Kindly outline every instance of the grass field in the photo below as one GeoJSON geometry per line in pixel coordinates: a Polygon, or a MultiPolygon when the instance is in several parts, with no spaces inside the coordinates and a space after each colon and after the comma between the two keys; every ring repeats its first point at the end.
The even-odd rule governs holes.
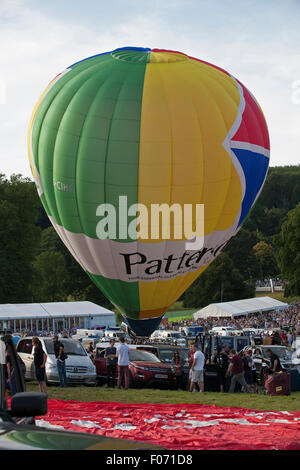
{"type": "MultiPolygon", "coordinates": [[[[192,393],[184,391],[153,389],[130,389],[126,391],[124,389],[110,388],[103,386],[92,387],[76,386],[68,387],[64,389],[54,386],[48,386],[48,399],[55,399],[88,402],[100,401],[107,402],[136,403],[171,404],[179,404],[196,403],[209,405],[241,407],[251,409],[273,411],[300,411],[300,392],[294,392],[289,396],[283,396],[275,397],[267,396],[262,393],[254,394],[234,393],[236,394],[210,392],[198,393],[192,393]]],[[[38,386],[37,382],[29,382],[27,385],[27,391],[38,391],[38,386]]]]}

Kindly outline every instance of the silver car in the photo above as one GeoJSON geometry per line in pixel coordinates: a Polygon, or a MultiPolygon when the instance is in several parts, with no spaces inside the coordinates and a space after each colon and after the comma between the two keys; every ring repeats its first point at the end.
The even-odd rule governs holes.
{"type": "MultiPolygon", "coordinates": [[[[96,385],[96,369],[91,359],[81,344],[78,340],[62,338],[58,340],[64,345],[64,350],[68,357],[65,362],[66,366],[66,374],[68,384],[75,384],[96,385]]],[[[48,337],[38,337],[47,356],[46,369],[46,381],[50,384],[58,384],[60,383],[52,338],[48,337]]],[[[17,351],[24,362],[26,367],[26,380],[35,380],[35,372],[32,342],[32,337],[26,337],[20,339],[17,345],[17,351]]]]}

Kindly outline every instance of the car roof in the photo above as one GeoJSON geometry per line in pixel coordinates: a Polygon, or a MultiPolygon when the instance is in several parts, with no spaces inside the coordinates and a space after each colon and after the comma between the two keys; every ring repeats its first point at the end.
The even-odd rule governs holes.
{"type": "MultiPolygon", "coordinates": [[[[101,348],[105,349],[106,347],[110,346],[110,342],[100,342],[96,344],[96,348],[101,348]]],[[[130,349],[134,349],[139,345],[131,344],[127,344],[127,345],[130,349]]],[[[119,343],[117,342],[116,344],[118,345],[119,343]]]]}
{"type": "Polygon", "coordinates": [[[182,349],[188,349],[188,347],[172,345],[164,344],[145,344],[143,345],[137,345],[135,346],[142,347],[147,347],[161,349],[175,349],[173,350],[182,349]]]}
{"type": "MultiPolygon", "coordinates": [[[[53,336],[49,337],[48,336],[44,336],[42,337],[37,337],[40,341],[47,340],[52,340],[53,338],[53,336]]],[[[63,340],[64,341],[78,341],[78,339],[76,338],[58,338],[59,341],[63,340]]],[[[27,336],[25,337],[20,337],[19,341],[17,342],[19,343],[23,340],[28,340],[33,338],[36,336],[27,336]]],[[[89,339],[91,339],[90,337],[89,339]]]]}

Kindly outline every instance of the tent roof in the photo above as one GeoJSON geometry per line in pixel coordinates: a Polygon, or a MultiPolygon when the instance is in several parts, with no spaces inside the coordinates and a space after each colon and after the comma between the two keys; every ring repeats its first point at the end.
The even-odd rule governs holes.
{"type": "Polygon", "coordinates": [[[116,314],[114,312],[89,301],[83,301],[81,302],[64,302],[42,303],[9,304],[0,304],[0,320],[15,320],[41,318],[55,318],[68,317],[81,316],[81,317],[94,315],[95,316],[99,315],[103,316],[116,314]]]}
{"type": "Polygon", "coordinates": [[[245,315],[252,313],[259,312],[275,310],[281,310],[287,308],[288,304],[279,301],[270,297],[255,297],[257,298],[245,299],[228,302],[211,304],[202,309],[201,309],[194,313],[194,319],[212,317],[231,317],[245,315]]]}

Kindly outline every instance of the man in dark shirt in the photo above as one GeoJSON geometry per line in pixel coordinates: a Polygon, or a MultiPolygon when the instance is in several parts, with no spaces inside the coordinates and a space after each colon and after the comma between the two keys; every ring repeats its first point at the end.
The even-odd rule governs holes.
{"type": "Polygon", "coordinates": [[[230,359],[229,358],[229,346],[225,345],[220,354],[221,362],[221,384],[220,391],[223,392],[227,391],[229,387],[228,379],[226,377],[226,373],[228,369],[230,359]]]}
{"type": "Polygon", "coordinates": [[[270,367],[268,372],[271,374],[273,373],[282,371],[282,368],[279,357],[270,349],[268,349],[267,348],[266,353],[270,359],[270,367]]]}
{"type": "Polygon", "coordinates": [[[114,389],[115,383],[116,374],[117,366],[117,350],[115,346],[115,340],[111,338],[110,343],[110,347],[106,348],[105,355],[106,359],[107,377],[107,388],[108,386],[109,388],[111,379],[112,379],[112,386],[114,389]]]}
{"type": "Polygon", "coordinates": [[[227,377],[231,372],[232,374],[231,382],[230,384],[229,393],[234,393],[235,389],[236,382],[240,383],[247,393],[250,393],[250,390],[245,380],[244,373],[244,367],[243,362],[241,358],[236,352],[233,348],[229,354],[229,356],[231,360],[231,362],[228,368],[226,375],[227,377]]]}
{"type": "Polygon", "coordinates": [[[58,340],[58,336],[54,336],[52,340],[54,349],[54,353],[57,361],[57,367],[59,376],[60,384],[61,387],[66,387],[67,385],[66,369],[65,360],[66,359],[64,351],[64,347],[63,343],[58,340]]]}

